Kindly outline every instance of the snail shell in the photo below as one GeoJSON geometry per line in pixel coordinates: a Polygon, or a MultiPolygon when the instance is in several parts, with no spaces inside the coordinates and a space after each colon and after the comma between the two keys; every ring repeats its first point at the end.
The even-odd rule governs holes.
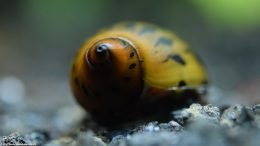
{"type": "Polygon", "coordinates": [[[115,25],[108,29],[101,31],[85,42],[77,54],[73,62],[70,79],[72,90],[79,104],[88,111],[97,122],[102,125],[113,125],[123,123],[130,120],[138,119],[141,117],[151,115],[163,111],[169,111],[176,107],[184,106],[191,101],[194,102],[203,102],[202,97],[199,93],[199,89],[205,86],[208,80],[207,74],[202,63],[188,45],[174,34],[169,31],[165,30],[154,25],[140,22],[131,22],[127,23],[120,23],[115,25]]]}

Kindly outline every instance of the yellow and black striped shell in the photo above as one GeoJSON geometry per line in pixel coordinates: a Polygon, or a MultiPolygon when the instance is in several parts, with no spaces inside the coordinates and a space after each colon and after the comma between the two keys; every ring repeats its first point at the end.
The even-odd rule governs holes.
{"type": "Polygon", "coordinates": [[[187,44],[170,31],[163,29],[154,25],[140,22],[129,22],[127,23],[119,23],[107,29],[102,30],[84,43],[74,59],[71,71],[71,86],[76,99],[80,105],[88,111],[97,122],[103,125],[111,125],[123,123],[132,120],[151,115],[159,112],[171,110],[176,107],[180,107],[187,103],[194,102],[203,102],[202,98],[198,95],[198,90],[203,87],[208,82],[207,74],[204,67],[199,59],[187,44]]]}

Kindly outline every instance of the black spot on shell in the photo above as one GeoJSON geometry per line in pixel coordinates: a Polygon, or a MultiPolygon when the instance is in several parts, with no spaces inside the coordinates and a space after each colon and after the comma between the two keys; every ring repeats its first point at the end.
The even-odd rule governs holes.
{"type": "Polygon", "coordinates": [[[158,47],[156,46],[162,45],[171,46],[173,42],[173,40],[169,38],[164,37],[160,37],[156,43],[155,42],[155,47],[158,47]]]}
{"type": "Polygon", "coordinates": [[[131,58],[133,58],[135,54],[134,52],[131,52],[129,56],[131,58]]]}
{"type": "Polygon", "coordinates": [[[136,67],[136,63],[133,63],[129,65],[129,69],[134,69],[136,67]]]}
{"type": "Polygon", "coordinates": [[[177,54],[173,54],[175,55],[169,55],[168,58],[173,60],[182,65],[186,65],[186,61],[179,55],[177,54]]]}
{"type": "Polygon", "coordinates": [[[185,81],[181,80],[178,84],[178,87],[182,87],[187,85],[185,81]]]}
{"type": "Polygon", "coordinates": [[[145,34],[146,33],[151,33],[156,31],[156,28],[152,26],[147,26],[145,27],[144,27],[140,30],[138,34],[141,35],[145,34]]]}
{"type": "Polygon", "coordinates": [[[85,95],[85,96],[89,96],[89,93],[87,89],[83,83],[81,86],[82,90],[85,95]]]}

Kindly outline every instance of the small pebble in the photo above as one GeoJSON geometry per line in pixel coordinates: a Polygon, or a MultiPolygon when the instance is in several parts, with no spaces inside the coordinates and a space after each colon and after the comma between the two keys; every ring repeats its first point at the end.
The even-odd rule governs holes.
{"type": "Polygon", "coordinates": [[[175,120],[182,125],[186,124],[195,120],[206,120],[210,122],[216,123],[217,124],[219,122],[220,118],[220,112],[218,107],[215,107],[211,105],[202,106],[199,104],[193,104],[188,108],[181,110],[172,112],[173,118],[175,120]]]}
{"type": "Polygon", "coordinates": [[[14,133],[13,133],[8,136],[4,136],[0,138],[0,144],[3,145],[12,145],[27,144],[35,144],[31,142],[30,141],[25,139],[20,133],[16,132],[14,133]]]}
{"type": "Polygon", "coordinates": [[[241,125],[250,120],[248,117],[248,114],[245,107],[240,105],[234,105],[236,106],[232,106],[224,111],[221,117],[220,124],[224,126],[226,126],[232,128],[238,125],[241,125]]]}

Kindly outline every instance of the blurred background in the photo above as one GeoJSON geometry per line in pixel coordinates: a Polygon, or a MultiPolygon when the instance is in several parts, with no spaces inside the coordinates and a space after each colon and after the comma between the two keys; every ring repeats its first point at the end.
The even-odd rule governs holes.
{"type": "Polygon", "coordinates": [[[148,1],[130,0],[126,1],[116,0],[69,0],[65,1],[61,0],[46,0],[42,1],[28,0],[22,1],[18,0],[6,1],[0,1],[0,96],[2,104],[12,105],[17,104],[21,101],[26,101],[30,105],[26,107],[34,110],[47,109],[51,110],[61,106],[75,104],[71,94],[68,82],[68,78],[71,62],[76,51],[86,39],[92,35],[99,29],[113,24],[117,22],[133,20],[150,22],[173,31],[188,43],[201,57],[208,69],[210,76],[211,84],[218,89],[224,92],[230,93],[236,97],[251,102],[259,102],[260,70],[260,1],[252,0],[227,0],[210,1],[204,0],[188,1],[166,0],[152,0],[148,1]]]}

